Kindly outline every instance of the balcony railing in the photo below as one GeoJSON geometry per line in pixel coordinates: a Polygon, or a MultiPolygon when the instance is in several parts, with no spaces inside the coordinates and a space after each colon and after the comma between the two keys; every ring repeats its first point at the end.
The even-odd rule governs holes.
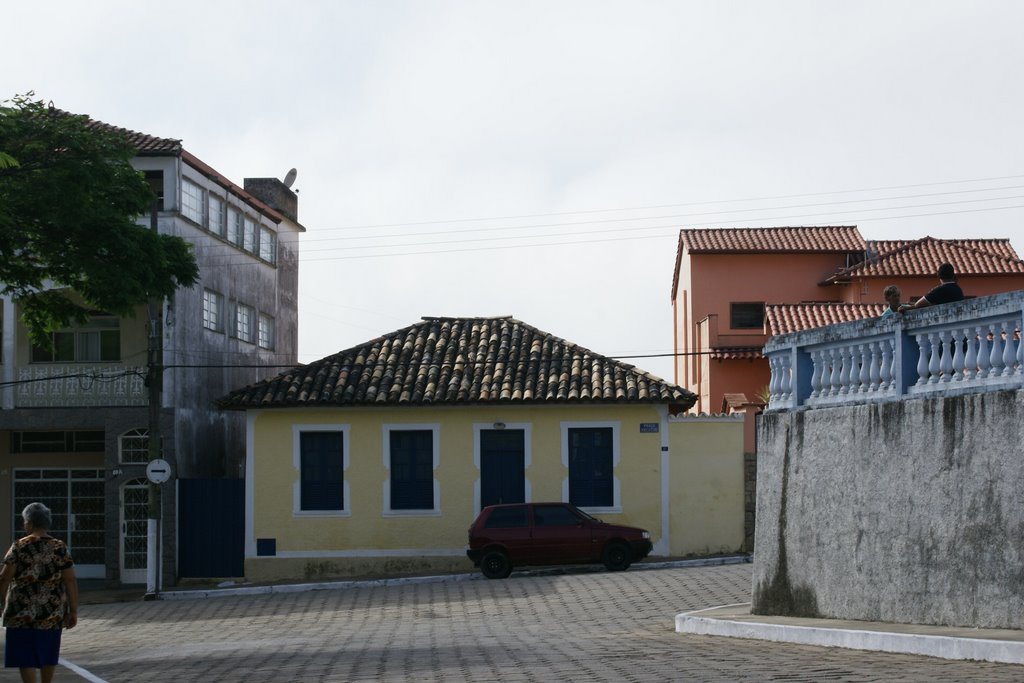
{"type": "Polygon", "coordinates": [[[898,400],[906,396],[950,395],[1024,387],[1024,347],[1019,340],[1024,318],[1024,290],[916,310],[887,318],[873,318],[772,337],[763,348],[771,370],[769,410],[777,410],[898,400]]]}
{"type": "Polygon", "coordinates": [[[23,366],[17,369],[17,382],[14,387],[14,406],[20,407],[136,406],[147,406],[147,394],[143,381],[146,369],[122,365],[48,365],[23,366]]]}

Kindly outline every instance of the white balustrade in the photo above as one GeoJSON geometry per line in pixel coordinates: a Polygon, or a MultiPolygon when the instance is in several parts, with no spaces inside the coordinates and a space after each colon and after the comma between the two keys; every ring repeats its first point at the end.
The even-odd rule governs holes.
{"type": "Polygon", "coordinates": [[[856,321],[770,339],[765,349],[771,372],[769,409],[787,409],[802,405],[822,406],[873,401],[897,400],[903,395],[922,396],[1024,387],[1024,344],[1021,339],[1024,305],[1024,291],[975,299],[907,314],[896,319],[856,321]]]}

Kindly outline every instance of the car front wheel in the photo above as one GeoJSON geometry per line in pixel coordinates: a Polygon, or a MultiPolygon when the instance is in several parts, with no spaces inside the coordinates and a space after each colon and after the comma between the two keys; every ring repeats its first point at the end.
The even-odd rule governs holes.
{"type": "Polygon", "coordinates": [[[484,576],[489,579],[502,579],[508,577],[513,569],[509,558],[505,553],[495,550],[486,553],[481,560],[481,570],[484,576]]]}
{"type": "Polygon", "coordinates": [[[602,560],[606,568],[610,571],[622,571],[628,569],[632,560],[632,556],[630,548],[622,543],[610,543],[604,550],[602,560]]]}

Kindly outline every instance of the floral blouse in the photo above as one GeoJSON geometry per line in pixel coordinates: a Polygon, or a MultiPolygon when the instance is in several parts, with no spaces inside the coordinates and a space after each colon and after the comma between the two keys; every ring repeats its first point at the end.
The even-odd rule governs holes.
{"type": "Polygon", "coordinates": [[[74,565],[66,545],[56,538],[27,536],[15,541],[3,559],[3,565],[13,565],[14,575],[9,588],[1,621],[6,628],[24,628],[50,630],[63,628],[64,620],[68,610],[67,596],[62,578],[62,571],[74,565]]]}

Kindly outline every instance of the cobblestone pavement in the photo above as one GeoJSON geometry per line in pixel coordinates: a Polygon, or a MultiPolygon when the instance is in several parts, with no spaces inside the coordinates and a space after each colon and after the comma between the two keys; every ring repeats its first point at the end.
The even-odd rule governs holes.
{"type": "MultiPolygon", "coordinates": [[[[84,606],[80,627],[65,634],[62,656],[106,682],[181,681],[308,682],[317,681],[499,681],[503,683],[530,681],[1024,681],[1024,667],[680,634],[673,632],[677,612],[749,600],[751,565],[620,572],[516,576],[500,581],[471,580],[183,601],[134,602],[84,606]]],[[[62,667],[57,680],[82,680],[62,667]]]]}

